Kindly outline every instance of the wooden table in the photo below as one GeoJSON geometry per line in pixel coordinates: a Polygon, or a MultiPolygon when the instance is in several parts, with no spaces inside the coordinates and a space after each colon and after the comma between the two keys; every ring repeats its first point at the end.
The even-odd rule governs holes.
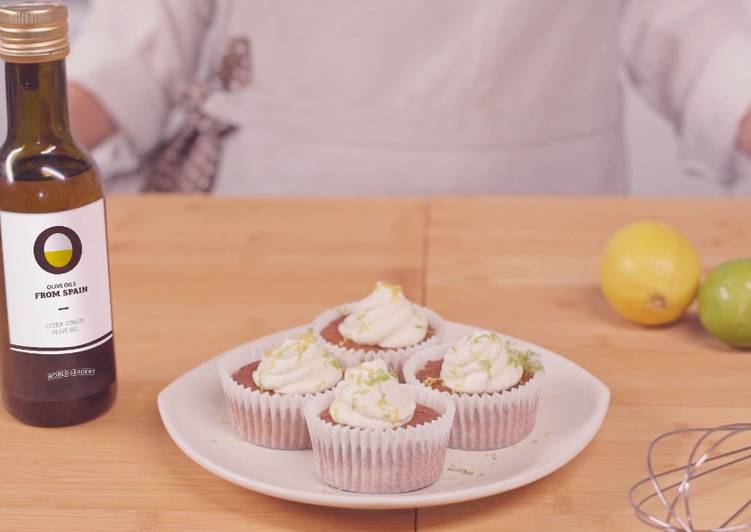
{"type": "MultiPolygon", "coordinates": [[[[644,329],[617,318],[600,295],[597,282],[598,256],[608,235],[630,219],[659,218],[675,224],[697,245],[706,268],[749,252],[751,216],[747,201],[713,200],[547,199],[290,199],[259,200],[150,196],[112,198],[109,203],[110,247],[120,389],[118,403],[107,416],[82,426],[50,430],[26,427],[0,412],[0,530],[379,530],[640,530],[626,501],[627,487],[643,476],[646,444],[657,434],[671,428],[749,420],[751,357],[723,347],[703,333],[693,313],[672,328],[644,329]],[[417,511],[364,512],[321,508],[277,500],[238,488],[209,474],[183,455],[164,432],[156,407],[156,394],[175,377],[224,349],[257,336],[309,320],[320,310],[364,295],[378,278],[400,282],[413,300],[421,301],[449,318],[501,330],[560,351],[602,379],[612,390],[611,409],[600,435],[579,457],[561,470],[528,487],[479,501],[417,511]]],[[[720,490],[710,510],[721,511],[720,499],[748,497],[749,481],[744,491],[720,490]]]]}

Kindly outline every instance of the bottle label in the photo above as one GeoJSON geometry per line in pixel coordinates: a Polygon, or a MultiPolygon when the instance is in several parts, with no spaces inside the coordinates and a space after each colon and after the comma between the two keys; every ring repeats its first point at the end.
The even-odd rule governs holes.
{"type": "Polygon", "coordinates": [[[2,240],[2,263],[4,271],[9,343],[9,369],[11,391],[14,396],[33,401],[66,401],[88,397],[108,389],[115,381],[114,345],[112,327],[104,202],[103,198],[80,208],[60,212],[39,214],[0,212],[0,236],[2,240]]]}
{"type": "MultiPolygon", "coordinates": [[[[86,206],[61,212],[38,214],[0,212],[0,226],[7,305],[8,329],[11,350],[17,353],[51,356],[80,353],[96,348],[112,340],[112,330],[104,201],[100,199],[86,206]]],[[[85,372],[93,368],[73,368],[85,372]]]]}

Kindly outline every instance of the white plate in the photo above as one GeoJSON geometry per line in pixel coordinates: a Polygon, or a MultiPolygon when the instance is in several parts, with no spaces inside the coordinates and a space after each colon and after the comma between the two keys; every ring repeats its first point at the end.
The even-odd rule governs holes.
{"type": "MultiPolygon", "coordinates": [[[[162,390],[158,398],[159,411],[167,431],[180,449],[202,467],[228,481],[251,490],[279,498],[318,505],[349,508],[410,508],[455,503],[493,495],[531,483],[555,471],[576,457],[596,435],[605,417],[610,397],[609,389],[591,374],[562,356],[520,340],[511,338],[521,347],[534,349],[541,354],[546,371],[536,428],[526,440],[510,448],[494,451],[448,451],[443,473],[439,481],[431,486],[411,493],[391,495],[367,495],[344,492],[326,486],[317,479],[312,466],[312,451],[276,451],[255,446],[239,439],[230,424],[217,371],[217,357],[189,371],[162,390]]],[[[446,340],[450,342],[472,331],[470,326],[447,322],[446,340]]],[[[277,337],[280,341],[291,332],[284,331],[266,338],[277,337]]],[[[252,342],[232,350],[247,349],[252,342]]]]}

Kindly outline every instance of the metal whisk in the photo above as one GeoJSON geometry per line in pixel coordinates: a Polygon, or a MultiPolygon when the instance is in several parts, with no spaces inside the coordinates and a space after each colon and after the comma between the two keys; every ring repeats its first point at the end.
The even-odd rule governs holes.
{"type": "Polygon", "coordinates": [[[676,430],[662,434],[650,443],[647,459],[648,477],[636,483],[629,492],[629,502],[638,518],[647,525],[667,531],[704,532],[726,532],[751,529],[751,522],[736,522],[751,505],[751,497],[733,514],[717,527],[706,529],[696,529],[692,513],[691,490],[693,481],[751,459],[751,445],[745,446],[722,452],[721,448],[737,435],[751,431],[751,423],[739,423],[710,428],[697,428],[676,430]],[[678,467],[656,473],[654,453],[658,445],[669,438],[692,433],[699,435],[685,466],[678,467]],[[653,515],[645,510],[645,506],[656,497],[663,506],[665,513],[661,516],[653,515]],[[670,475],[678,476],[680,480],[664,485],[660,484],[670,475]]]}

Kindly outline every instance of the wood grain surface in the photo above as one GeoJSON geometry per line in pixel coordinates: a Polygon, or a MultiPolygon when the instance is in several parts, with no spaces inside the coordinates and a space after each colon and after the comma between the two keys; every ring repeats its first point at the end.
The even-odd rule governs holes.
{"type": "MultiPolygon", "coordinates": [[[[598,288],[599,256],[609,236],[625,223],[641,219],[661,219],[673,224],[696,245],[706,270],[727,259],[751,254],[749,247],[751,214],[746,200],[536,199],[450,199],[433,201],[430,208],[426,304],[457,320],[494,328],[539,344],[569,357],[605,382],[612,392],[610,409],[601,433],[580,456],[557,473],[520,490],[469,503],[419,511],[418,528],[428,530],[534,530],[617,531],[651,530],[637,521],[626,501],[629,486],[646,475],[646,450],[650,439],[670,429],[746,421],[751,403],[751,355],[729,350],[702,331],[694,310],[675,326],[649,329],[630,324],[613,313],[598,288]]],[[[746,481],[718,491],[714,496],[734,499],[737,505],[711,504],[704,512],[716,526],[746,499],[751,491],[751,468],[745,468],[746,481]]],[[[687,443],[677,456],[684,458],[689,450],[687,443]]]]}
{"type": "Polygon", "coordinates": [[[157,392],[181,374],[234,344],[308,321],[320,311],[356,298],[369,289],[373,279],[392,278],[403,284],[412,297],[422,299],[424,205],[412,200],[313,201],[295,200],[263,201],[197,198],[144,197],[111,199],[108,204],[111,271],[119,381],[119,399],[110,414],[82,426],[51,430],[26,427],[0,412],[0,530],[142,530],[151,531],[174,530],[414,530],[415,511],[363,512],[321,508],[278,500],[237,487],[206,472],[180,452],[163,429],[156,406],[157,392]]]}
{"type": "MultiPolygon", "coordinates": [[[[597,287],[598,256],[608,236],[622,224],[638,218],[663,219],[675,224],[697,245],[706,270],[728,258],[749,254],[751,218],[747,200],[507,199],[225,199],[194,197],[145,196],[111,198],[108,205],[113,298],[120,388],[118,402],[109,414],[89,424],[55,430],[26,427],[0,411],[0,530],[479,530],[642,530],[625,501],[628,487],[644,475],[646,445],[657,433],[673,428],[744,420],[751,404],[751,358],[711,340],[701,329],[693,312],[674,327],[646,329],[625,323],[608,308],[597,287]],[[420,510],[373,512],[327,509],[277,500],[238,488],[199,468],[176,448],[162,427],[156,407],[157,392],[179,375],[232,345],[312,319],[318,311],[365,294],[377,278],[400,282],[413,300],[422,301],[451,319],[498,329],[561,352],[602,379],[613,391],[611,408],[601,433],[577,459],[552,476],[514,492],[463,504],[420,510]]],[[[744,475],[740,490],[717,485],[707,512],[721,514],[727,501],[751,491],[751,475],[744,475]]]]}

